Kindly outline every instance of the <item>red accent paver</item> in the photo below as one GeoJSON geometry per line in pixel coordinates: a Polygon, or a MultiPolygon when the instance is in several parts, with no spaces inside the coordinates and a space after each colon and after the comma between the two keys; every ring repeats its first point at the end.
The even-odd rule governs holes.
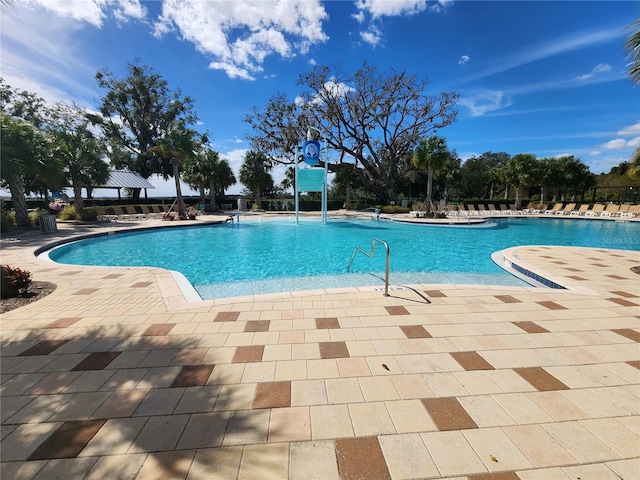
{"type": "Polygon", "coordinates": [[[630,293],[623,291],[612,291],[609,293],[623,297],[632,298],[636,298],[640,297],[639,295],[630,293]]]}
{"type": "Polygon", "coordinates": [[[50,323],[44,328],[66,328],[76,323],[83,319],[80,317],[63,317],[54,322],[50,323]]]}
{"type": "Polygon", "coordinates": [[[345,358],[350,357],[347,346],[346,347],[346,342],[343,341],[339,342],[319,342],[319,349],[320,355],[322,359],[341,358],[345,358]]]}
{"type": "Polygon", "coordinates": [[[565,307],[552,301],[540,301],[536,303],[548,309],[553,310],[564,310],[568,308],[566,307],[565,307]]]}
{"type": "Polygon", "coordinates": [[[444,398],[428,398],[420,399],[439,430],[443,431],[469,429],[479,428],[475,422],[462,406],[456,398],[452,397],[446,397],[444,398]]]}
{"type": "Polygon", "coordinates": [[[339,329],[340,325],[338,319],[334,317],[328,317],[326,318],[315,318],[316,329],[339,329]]]}
{"type": "Polygon", "coordinates": [[[620,335],[632,340],[636,342],[640,342],[640,332],[638,332],[632,329],[613,329],[612,332],[613,332],[620,335]]]}
{"type": "Polygon", "coordinates": [[[542,391],[566,390],[570,388],[541,367],[527,367],[523,368],[515,368],[514,371],[538,390],[542,391]]]}
{"type": "Polygon", "coordinates": [[[389,315],[408,315],[410,314],[407,309],[403,306],[386,306],[385,308],[387,311],[389,315]]]}
{"type": "Polygon", "coordinates": [[[492,472],[475,474],[467,476],[468,480],[520,480],[520,478],[515,472],[511,471],[505,471],[503,472],[492,472]]]}
{"type": "Polygon", "coordinates": [[[464,369],[468,371],[481,370],[494,370],[494,367],[479,354],[474,351],[468,351],[464,352],[450,352],[450,354],[464,369]]]}
{"type": "Polygon", "coordinates": [[[521,300],[518,299],[510,295],[496,295],[495,298],[503,302],[504,303],[521,303],[521,300]]]}
{"type": "Polygon", "coordinates": [[[439,298],[446,297],[446,294],[445,294],[439,290],[428,290],[424,292],[427,296],[434,298],[439,298]]]}
{"type": "Polygon", "coordinates": [[[622,298],[608,298],[607,300],[620,305],[623,306],[638,306],[639,304],[630,301],[622,298]]]}
{"type": "Polygon", "coordinates": [[[257,321],[247,321],[244,331],[247,332],[265,332],[269,331],[270,321],[266,320],[261,320],[257,321]]]}
{"type": "Polygon", "coordinates": [[[108,366],[115,358],[119,356],[121,352],[94,352],[87,357],[70,370],[75,371],[81,371],[98,370],[102,370],[108,366]]]}
{"type": "Polygon", "coordinates": [[[240,312],[219,312],[216,316],[214,321],[216,322],[220,322],[235,321],[237,320],[240,314],[240,312]]]}
{"type": "Polygon", "coordinates": [[[51,353],[69,341],[67,340],[45,340],[29,348],[23,352],[18,355],[21,356],[26,356],[47,355],[51,353]]]}
{"type": "Polygon", "coordinates": [[[132,285],[131,284],[131,288],[140,288],[147,287],[153,284],[153,282],[138,282],[132,285]]]}
{"type": "Polygon", "coordinates": [[[170,387],[185,387],[202,386],[206,385],[209,378],[214,368],[214,365],[191,365],[189,366],[183,366],[177,376],[172,383],[170,387]]]}
{"type": "Polygon", "coordinates": [[[416,338],[432,338],[431,334],[421,325],[404,325],[399,327],[405,335],[406,337],[411,339],[416,338]]]}
{"type": "Polygon", "coordinates": [[[148,327],[140,336],[162,336],[167,335],[170,331],[176,324],[170,323],[165,324],[153,324],[148,327]]]}
{"type": "Polygon", "coordinates": [[[72,294],[75,295],[91,295],[99,291],[99,289],[92,288],[88,288],[86,289],[82,289],[72,294]]]}
{"type": "Polygon", "coordinates": [[[283,381],[279,382],[257,383],[253,406],[254,409],[272,408],[282,408],[291,406],[291,381],[283,381]]]}
{"type": "Polygon", "coordinates": [[[264,349],[264,345],[257,345],[253,346],[241,346],[237,347],[232,360],[232,363],[246,363],[261,362],[263,357],[264,349]]]}
{"type": "Polygon", "coordinates": [[[76,457],[104,424],[106,420],[83,420],[79,421],[71,421],[65,422],[52,434],[29,456],[27,460],[38,460],[51,459],[72,458],[76,457]]]}
{"type": "Polygon", "coordinates": [[[377,437],[364,437],[360,438],[342,438],[336,440],[335,447],[339,473],[341,480],[390,480],[391,478],[388,468],[377,437]]]}
{"type": "Polygon", "coordinates": [[[516,326],[528,333],[549,333],[548,330],[531,321],[521,321],[519,322],[511,322],[516,326]]]}

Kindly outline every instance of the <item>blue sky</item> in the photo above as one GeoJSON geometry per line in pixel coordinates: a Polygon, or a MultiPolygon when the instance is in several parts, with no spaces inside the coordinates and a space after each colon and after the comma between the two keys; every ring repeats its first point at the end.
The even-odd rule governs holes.
{"type": "MultiPolygon", "coordinates": [[[[588,164],[595,174],[629,159],[640,144],[640,87],[634,88],[626,73],[628,60],[623,45],[631,24],[640,16],[638,2],[592,1],[426,1],[422,0],[288,1],[229,1],[168,0],[148,2],[133,0],[17,0],[14,6],[3,7],[1,18],[1,75],[11,86],[36,92],[49,101],[74,101],[95,111],[101,92],[93,79],[97,70],[105,68],[122,77],[127,63],[136,58],[155,69],[175,88],[194,98],[201,129],[210,131],[213,146],[237,173],[245,152],[251,147],[245,137],[252,131],[242,120],[253,106],[263,107],[271,96],[281,91],[292,99],[301,91],[296,79],[315,64],[327,64],[352,73],[366,61],[382,70],[405,70],[429,79],[428,94],[454,90],[460,94],[458,122],[438,132],[463,160],[483,152],[532,153],[541,158],[571,154],[588,164]]],[[[173,185],[154,178],[150,179],[158,188],[149,194],[173,195],[173,185]]],[[[281,167],[273,172],[276,182],[282,179],[281,167]]],[[[239,184],[227,192],[240,192],[239,184]]]]}

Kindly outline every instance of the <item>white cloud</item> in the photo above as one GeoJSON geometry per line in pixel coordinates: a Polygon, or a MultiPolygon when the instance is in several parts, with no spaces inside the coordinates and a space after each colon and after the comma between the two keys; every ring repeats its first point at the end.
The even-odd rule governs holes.
{"type": "Polygon", "coordinates": [[[207,2],[195,0],[165,0],[162,7],[162,13],[155,27],[155,36],[161,36],[174,31],[184,39],[194,44],[199,51],[213,57],[210,68],[223,70],[232,78],[254,79],[255,73],[262,71],[262,64],[267,56],[276,54],[286,58],[307,53],[312,44],[323,42],[328,39],[322,28],[322,22],[328,17],[326,12],[318,0],[302,0],[267,2],[258,2],[246,0],[229,2],[207,2]]]}
{"type": "Polygon", "coordinates": [[[601,63],[597,65],[592,69],[591,73],[579,75],[576,79],[577,80],[582,81],[587,80],[594,77],[596,75],[594,74],[603,73],[610,71],[612,67],[609,64],[601,63]]]}
{"type": "Polygon", "coordinates": [[[634,148],[640,146],[640,137],[637,137],[632,139],[627,142],[627,146],[630,147],[634,148]]]}
{"type": "Polygon", "coordinates": [[[106,16],[112,11],[115,18],[121,21],[126,21],[130,18],[141,20],[145,18],[146,14],[146,8],[140,4],[139,0],[22,0],[22,4],[28,7],[40,6],[48,10],[57,16],[87,23],[95,27],[100,28],[106,16]]]}
{"type": "Polygon", "coordinates": [[[470,96],[462,96],[457,103],[468,108],[472,116],[482,116],[489,112],[507,107],[511,105],[511,101],[505,96],[504,92],[492,90],[482,90],[474,93],[470,96]]]}
{"type": "Polygon", "coordinates": [[[382,35],[379,29],[375,25],[370,25],[369,30],[360,32],[360,36],[363,41],[375,47],[382,41],[382,35]]]}
{"type": "Polygon", "coordinates": [[[459,65],[463,65],[469,62],[470,61],[470,57],[466,55],[463,55],[459,58],[458,63],[459,65]]]}
{"type": "Polygon", "coordinates": [[[313,58],[312,57],[309,61],[309,64],[313,66],[316,66],[317,65],[317,61],[313,58]]]}
{"type": "Polygon", "coordinates": [[[601,145],[603,148],[613,150],[620,150],[626,147],[627,146],[627,142],[623,139],[615,139],[601,145]]]}
{"type": "Polygon", "coordinates": [[[601,154],[602,152],[598,150],[594,150],[589,153],[590,156],[597,156],[601,154]]]}
{"type": "Polygon", "coordinates": [[[392,1],[386,0],[357,0],[355,3],[360,15],[365,12],[375,19],[385,16],[413,15],[424,11],[427,7],[427,0],[396,0],[392,1]]]}
{"type": "Polygon", "coordinates": [[[625,127],[621,130],[617,132],[617,135],[624,136],[626,136],[640,134],[640,122],[630,126],[625,127]]]}

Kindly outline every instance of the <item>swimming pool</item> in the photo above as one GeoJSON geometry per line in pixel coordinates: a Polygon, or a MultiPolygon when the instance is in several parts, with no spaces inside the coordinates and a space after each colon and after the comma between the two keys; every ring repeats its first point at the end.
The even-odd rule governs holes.
{"type": "Polygon", "coordinates": [[[385,256],[384,248],[378,243],[373,260],[357,253],[350,274],[347,269],[354,247],[359,246],[369,252],[373,238],[380,238],[389,244],[391,255],[390,259],[391,284],[432,283],[463,283],[509,285],[525,285],[522,281],[512,276],[494,264],[490,257],[493,252],[517,245],[565,245],[640,250],[640,223],[540,218],[506,218],[475,226],[437,226],[365,219],[355,220],[332,219],[324,226],[320,220],[304,218],[297,225],[293,217],[272,220],[250,220],[245,218],[239,223],[193,227],[158,229],[98,237],[64,245],[50,252],[49,257],[56,262],[69,264],[121,266],[153,266],[181,272],[204,299],[298,290],[384,284],[385,256]]]}

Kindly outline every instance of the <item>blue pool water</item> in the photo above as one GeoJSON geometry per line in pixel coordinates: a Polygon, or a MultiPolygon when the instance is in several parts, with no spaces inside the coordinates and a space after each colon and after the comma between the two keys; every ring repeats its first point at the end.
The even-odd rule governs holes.
{"type": "Polygon", "coordinates": [[[487,224],[470,227],[422,225],[388,221],[331,219],[325,226],[319,220],[303,218],[297,225],[294,218],[271,220],[250,220],[243,218],[240,223],[193,227],[159,229],[113,235],[84,240],[62,246],[50,252],[49,256],[54,261],[67,264],[122,266],[153,266],[181,272],[204,299],[283,291],[384,284],[385,252],[382,245],[377,244],[373,260],[357,253],[350,274],[346,270],[355,245],[370,251],[373,237],[380,238],[389,244],[391,255],[390,267],[392,284],[425,283],[459,283],[517,285],[525,284],[494,264],[490,257],[493,252],[517,245],[565,245],[640,250],[640,224],[628,222],[523,218],[496,219],[487,224]]]}

